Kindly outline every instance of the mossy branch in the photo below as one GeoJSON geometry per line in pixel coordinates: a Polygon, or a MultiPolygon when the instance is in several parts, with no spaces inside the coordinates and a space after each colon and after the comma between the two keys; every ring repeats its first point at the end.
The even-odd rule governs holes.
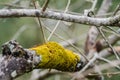
{"type": "Polygon", "coordinates": [[[0,80],[11,80],[19,76],[24,74],[25,73],[32,71],[34,69],[56,69],[62,71],[73,72],[81,70],[81,69],[84,65],[84,63],[81,56],[71,51],[66,49],[57,43],[55,42],[49,42],[42,45],[27,49],[22,48],[22,47],[18,42],[14,41],[10,41],[6,43],[2,46],[2,54],[1,58],[2,58],[0,62],[0,80]]]}

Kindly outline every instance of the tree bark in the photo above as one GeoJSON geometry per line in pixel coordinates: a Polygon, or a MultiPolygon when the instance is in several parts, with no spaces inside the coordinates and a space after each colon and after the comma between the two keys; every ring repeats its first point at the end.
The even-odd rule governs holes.
{"type": "Polygon", "coordinates": [[[42,10],[34,9],[4,9],[0,10],[0,18],[4,18],[15,17],[36,17],[47,18],[51,19],[60,20],[71,22],[80,23],[80,24],[93,25],[98,27],[101,26],[120,26],[119,19],[120,21],[120,15],[112,16],[114,17],[102,18],[96,18],[85,16],[75,15],[66,13],[58,12],[47,10],[44,12],[40,11],[42,10]]]}

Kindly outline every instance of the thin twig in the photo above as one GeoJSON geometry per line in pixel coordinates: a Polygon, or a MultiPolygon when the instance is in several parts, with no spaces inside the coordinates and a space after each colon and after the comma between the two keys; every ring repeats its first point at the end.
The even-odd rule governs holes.
{"type": "Polygon", "coordinates": [[[93,3],[91,9],[93,11],[94,11],[98,0],[95,0],[91,3],[93,3]]]}
{"type": "MultiPolygon", "coordinates": [[[[44,42],[47,42],[45,35],[45,33],[43,27],[41,23],[40,17],[37,17],[39,24],[39,26],[42,32],[42,37],[43,35],[44,42]]],[[[33,4],[35,8],[36,10],[37,8],[35,1],[36,0],[32,0],[33,2],[33,4]]]]}
{"type": "Polygon", "coordinates": [[[90,66],[92,65],[90,64],[94,64],[94,61],[97,60],[98,56],[96,52],[91,60],[89,60],[89,62],[84,66],[86,67],[84,67],[78,72],[76,76],[75,76],[70,80],[75,80],[76,78],[77,77],[83,72],[90,66]]]}
{"type": "Polygon", "coordinates": [[[13,37],[12,38],[11,40],[16,40],[20,35],[20,34],[28,28],[28,26],[23,25],[25,26],[20,27],[13,37]]]}
{"type": "MultiPolygon", "coordinates": [[[[98,48],[100,48],[96,46],[96,41],[99,34],[98,30],[95,28],[99,26],[91,26],[91,27],[88,32],[87,38],[85,44],[85,53],[89,55],[87,56],[92,56],[94,55],[92,54],[97,50],[99,53],[98,48]],[[91,54],[91,52],[92,52],[92,53],[91,54]],[[93,52],[93,51],[94,51],[94,52],[93,52]]],[[[107,13],[108,10],[110,6],[111,0],[105,0],[103,1],[102,2],[102,3],[99,10],[98,9],[97,15],[94,15],[91,17],[98,18],[95,16],[107,13]],[[105,6],[106,6],[106,7],[105,8],[105,6]]],[[[97,4],[97,0],[92,0],[92,4],[93,2],[91,9],[94,9],[96,4],[97,4]]]]}
{"type": "MultiPolygon", "coordinates": [[[[107,48],[99,52],[99,56],[104,57],[104,58],[108,56],[113,55],[113,51],[109,48],[107,48]]],[[[120,46],[115,46],[114,48],[119,54],[120,56],[120,46]]]]}
{"type": "Polygon", "coordinates": [[[102,27],[100,28],[97,27],[98,30],[106,42],[113,52],[118,60],[120,59],[117,53],[110,43],[109,42],[105,35],[104,34],[101,30],[102,27]]]}
{"type": "Polygon", "coordinates": [[[12,8],[14,7],[15,8],[24,8],[26,7],[16,5],[16,4],[4,3],[0,3],[0,5],[7,6],[3,9],[7,8],[5,9],[13,7],[12,8]]]}
{"type": "Polygon", "coordinates": [[[42,11],[44,12],[48,6],[50,0],[46,0],[42,7],[42,11]]]}
{"type": "MultiPolygon", "coordinates": [[[[49,41],[55,31],[59,25],[61,21],[60,19],[55,26],[53,30],[47,39],[49,41]]],[[[67,12],[70,5],[71,0],[68,0],[68,2],[64,12],[65,14],[67,12]]]]}
{"type": "Polygon", "coordinates": [[[118,4],[113,14],[111,15],[113,16],[117,14],[117,13],[120,9],[120,2],[119,5],[118,4]]]}
{"type": "MultiPolygon", "coordinates": [[[[119,40],[120,40],[120,37],[117,35],[113,35],[115,34],[108,36],[108,38],[107,38],[110,44],[113,45],[119,40]]],[[[101,46],[103,49],[107,47],[109,47],[109,46],[104,39],[102,39],[97,42],[100,42],[101,46]]],[[[119,30],[118,28],[117,33],[120,34],[120,29],[119,30]]]]}
{"type": "MultiPolygon", "coordinates": [[[[11,5],[14,5],[20,2],[22,0],[15,0],[11,2],[11,5]]],[[[11,7],[9,6],[5,7],[2,9],[7,9],[11,7]]]]}
{"type": "MultiPolygon", "coordinates": [[[[91,66],[92,63],[94,66],[94,63],[97,59],[102,60],[117,68],[118,69],[120,69],[120,67],[116,64],[115,64],[110,61],[106,59],[101,57],[101,56],[98,55],[98,53],[94,53],[94,55],[92,59],[84,66],[86,67],[82,67],[84,68],[78,72],[76,76],[75,76],[70,80],[74,80],[83,72],[90,66],[91,66]]],[[[99,73],[99,75],[100,75],[100,74],[99,73]]]]}
{"type": "MultiPolygon", "coordinates": [[[[85,58],[88,63],[89,61],[89,60],[84,54],[82,51],[83,50],[81,50],[72,44],[71,42],[67,41],[68,45],[69,44],[75,49],[85,58]]],[[[59,38],[60,39],[64,41],[66,41],[66,39],[65,39],[61,36],[54,32],[53,34],[59,38]]],[[[47,28],[45,24],[43,24],[46,30],[47,29],[51,34],[52,32],[48,27],[47,28]]]]}
{"type": "MultiPolygon", "coordinates": [[[[112,75],[116,75],[120,74],[120,71],[116,72],[110,72],[102,73],[102,75],[107,75],[105,76],[112,75]]],[[[88,76],[98,76],[100,74],[94,73],[89,73],[88,76]]]]}
{"type": "Polygon", "coordinates": [[[55,26],[51,33],[47,39],[48,42],[57,28],[61,21],[60,19],[55,26]]]}
{"type": "Polygon", "coordinates": [[[79,73],[79,74],[85,71],[90,65],[94,63],[94,62],[98,57],[97,53],[94,53],[94,56],[85,66],[79,73]]]}
{"type": "MultiPolygon", "coordinates": [[[[113,68],[115,67],[110,65],[112,64],[106,63],[104,64],[102,64],[98,65],[99,69],[99,70],[103,71],[107,69],[113,68]]],[[[93,68],[89,68],[91,69],[84,70],[86,71],[81,74],[85,77],[88,76],[89,73],[94,73],[95,71],[95,69],[93,68]]],[[[110,62],[113,63],[117,65],[120,65],[120,60],[114,60],[110,62]]],[[[79,76],[80,76],[80,75],[79,74],[79,76]]]]}
{"type": "Polygon", "coordinates": [[[105,26],[113,32],[119,35],[120,35],[117,31],[108,26],[105,26]]]}
{"type": "Polygon", "coordinates": [[[113,34],[116,36],[120,37],[120,34],[116,32],[110,31],[106,29],[102,29],[103,32],[105,32],[113,34]]]}
{"type": "MultiPolygon", "coordinates": [[[[94,66],[95,72],[99,74],[97,77],[100,76],[101,79],[99,80],[104,80],[104,77],[101,70],[100,70],[98,65],[96,65],[94,66]]],[[[97,80],[97,79],[96,78],[96,80],[97,80]]]]}
{"type": "Polygon", "coordinates": [[[117,65],[113,63],[107,59],[104,58],[99,56],[98,59],[99,59],[108,63],[120,70],[120,67],[117,65]]]}

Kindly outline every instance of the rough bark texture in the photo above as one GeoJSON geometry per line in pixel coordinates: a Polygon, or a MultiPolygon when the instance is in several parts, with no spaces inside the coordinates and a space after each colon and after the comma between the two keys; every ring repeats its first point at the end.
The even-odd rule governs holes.
{"type": "Polygon", "coordinates": [[[71,22],[79,23],[89,25],[93,25],[98,27],[101,26],[115,26],[115,25],[119,26],[120,15],[112,16],[114,17],[102,18],[98,18],[88,17],[86,16],[74,15],[66,13],[51,11],[47,10],[44,12],[40,11],[42,10],[35,9],[37,10],[33,9],[4,9],[0,10],[0,18],[15,17],[37,17],[35,16],[39,17],[38,16],[42,18],[48,18],[53,19],[66,21],[71,22]]]}
{"type": "Polygon", "coordinates": [[[34,69],[32,68],[36,68],[35,67],[37,63],[36,63],[37,61],[33,59],[37,59],[35,58],[38,57],[35,53],[34,51],[29,51],[31,50],[24,49],[15,41],[11,41],[6,43],[2,46],[3,51],[2,49],[2,55],[0,61],[1,59],[0,64],[0,80],[12,80],[16,77],[24,74],[25,73],[30,71],[34,69]]]}
{"type": "Polygon", "coordinates": [[[17,77],[24,74],[25,73],[32,71],[34,69],[56,69],[61,71],[72,72],[79,71],[83,66],[84,68],[84,63],[81,56],[76,54],[69,50],[65,49],[57,43],[55,42],[49,42],[43,45],[34,47],[32,48],[26,49],[22,48],[22,46],[17,42],[13,40],[12,41],[6,42],[2,47],[2,54],[1,58],[2,58],[0,62],[0,80],[12,80],[17,77]]]}

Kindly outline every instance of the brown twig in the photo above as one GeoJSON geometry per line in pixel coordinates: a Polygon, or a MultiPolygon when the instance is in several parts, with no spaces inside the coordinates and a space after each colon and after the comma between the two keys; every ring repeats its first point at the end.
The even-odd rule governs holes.
{"type": "Polygon", "coordinates": [[[42,11],[44,12],[48,6],[50,0],[45,0],[45,2],[42,7],[42,11]]]}
{"type": "MultiPolygon", "coordinates": [[[[41,23],[40,17],[38,15],[37,17],[39,24],[39,26],[41,30],[44,41],[44,43],[48,41],[46,41],[45,33],[43,27],[41,23]]],[[[35,1],[36,0],[32,0],[33,2],[33,4],[35,8],[36,10],[37,8],[35,1]]]]}

